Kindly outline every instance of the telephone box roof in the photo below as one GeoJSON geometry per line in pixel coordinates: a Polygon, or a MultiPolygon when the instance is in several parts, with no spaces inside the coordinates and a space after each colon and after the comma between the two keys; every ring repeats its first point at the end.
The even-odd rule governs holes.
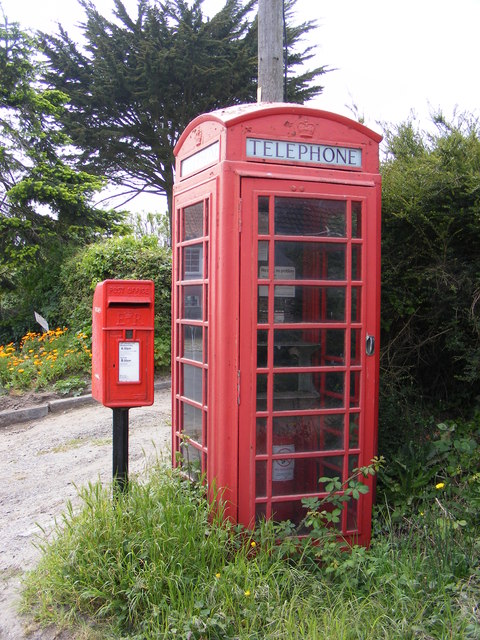
{"type": "Polygon", "coordinates": [[[311,107],[294,103],[267,103],[251,103],[232,106],[199,115],[189,124],[180,137],[174,151],[176,156],[190,132],[204,122],[212,121],[220,123],[229,128],[239,123],[254,119],[276,115],[286,114],[303,116],[307,115],[332,121],[355,130],[378,143],[382,140],[382,136],[358,122],[341,115],[311,107]]]}

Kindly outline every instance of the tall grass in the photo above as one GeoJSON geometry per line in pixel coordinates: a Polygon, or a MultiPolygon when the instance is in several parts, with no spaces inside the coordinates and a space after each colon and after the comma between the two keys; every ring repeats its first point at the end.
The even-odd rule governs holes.
{"type": "Polygon", "coordinates": [[[278,540],[279,530],[271,523],[262,523],[254,533],[234,529],[209,507],[201,489],[182,479],[176,472],[157,465],[144,482],[130,481],[129,492],[112,501],[111,490],[95,484],[82,491],[82,507],[76,513],[70,505],[50,540],[41,542],[43,553],[39,566],[26,578],[24,604],[46,623],[87,625],[89,638],[169,639],[346,640],[480,638],[480,619],[477,607],[480,594],[480,578],[475,540],[457,529],[448,541],[452,551],[445,555],[445,532],[435,528],[435,521],[420,520],[399,531],[385,519],[369,550],[355,547],[348,553],[332,547],[330,556],[322,554],[322,564],[317,563],[315,546],[309,543],[297,548],[278,540]]]}

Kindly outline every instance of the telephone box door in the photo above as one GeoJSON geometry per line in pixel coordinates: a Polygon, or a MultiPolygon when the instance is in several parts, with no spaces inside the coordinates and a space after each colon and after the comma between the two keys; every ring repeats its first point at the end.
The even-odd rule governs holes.
{"type": "MultiPolygon", "coordinates": [[[[379,246],[378,190],[373,187],[305,181],[243,178],[242,186],[241,264],[239,442],[239,521],[248,525],[263,517],[300,523],[306,512],[302,505],[302,497],[324,497],[326,484],[318,479],[339,477],[344,482],[358,466],[368,464],[376,452],[376,427],[378,367],[379,246]]],[[[369,493],[349,502],[338,523],[339,532],[361,543],[369,540],[372,496],[371,485],[369,493]]]]}

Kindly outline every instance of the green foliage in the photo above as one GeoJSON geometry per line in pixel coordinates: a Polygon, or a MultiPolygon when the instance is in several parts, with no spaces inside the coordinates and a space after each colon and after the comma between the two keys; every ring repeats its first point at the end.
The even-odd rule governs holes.
{"type": "Polygon", "coordinates": [[[71,505],[54,531],[39,544],[43,555],[37,568],[27,577],[23,605],[46,624],[52,622],[68,625],[83,623],[86,637],[118,638],[150,640],[164,638],[221,640],[248,638],[298,640],[307,638],[329,640],[396,640],[400,638],[478,638],[477,606],[480,593],[480,577],[478,573],[478,539],[466,534],[465,528],[449,526],[444,513],[434,500],[429,513],[410,517],[408,531],[396,528],[388,519],[378,519],[376,527],[382,531],[369,550],[354,546],[347,552],[331,539],[321,546],[321,562],[316,562],[317,546],[307,543],[301,547],[284,525],[261,521],[253,533],[222,521],[222,513],[208,505],[203,488],[160,466],[152,469],[147,479],[130,481],[129,491],[112,498],[110,490],[97,484],[81,490],[82,506],[74,509],[71,505]]]}
{"type": "Polygon", "coordinates": [[[85,333],[79,332],[74,333],[65,328],[58,328],[41,334],[30,332],[25,335],[17,347],[12,343],[5,345],[0,345],[0,388],[21,390],[34,389],[38,390],[58,385],[57,389],[67,393],[75,389],[81,389],[85,387],[85,378],[89,377],[91,369],[91,358],[90,341],[85,333]]]}
{"type": "Polygon", "coordinates": [[[18,339],[33,326],[33,311],[37,310],[47,317],[59,304],[54,295],[54,288],[60,265],[70,248],[126,228],[122,223],[123,214],[98,209],[91,204],[91,197],[104,186],[106,180],[83,171],[76,171],[64,158],[70,139],[61,128],[59,118],[65,110],[66,94],[42,85],[41,76],[43,68],[38,51],[38,40],[22,31],[17,24],[6,21],[0,28],[0,75],[2,82],[0,89],[0,340],[18,339]]]}
{"type": "MultiPolygon", "coordinates": [[[[256,101],[257,79],[257,20],[251,18],[256,1],[228,0],[220,11],[207,21],[201,10],[202,1],[169,0],[161,3],[150,0],[138,0],[136,15],[130,16],[121,0],[115,0],[114,20],[108,20],[89,0],[79,0],[85,12],[83,28],[84,42],[78,47],[62,27],[56,36],[43,34],[43,48],[50,65],[46,77],[51,86],[68,95],[69,109],[63,113],[62,120],[81,155],[77,159],[82,167],[109,176],[133,192],[147,191],[171,197],[174,161],[173,149],[181,133],[190,121],[199,114],[235,104],[256,101]]],[[[324,67],[297,74],[292,72],[312,57],[310,48],[299,52],[297,48],[303,36],[315,26],[311,20],[300,25],[287,27],[288,57],[288,99],[295,102],[307,100],[321,92],[322,88],[314,82],[326,71],[324,67]]],[[[294,2],[288,2],[287,15],[291,17],[294,2]]]]}
{"type": "Polygon", "coordinates": [[[480,524],[479,514],[480,502],[480,414],[476,414],[471,421],[450,421],[430,426],[424,433],[423,439],[409,442],[397,451],[385,469],[379,472],[379,495],[390,507],[394,521],[399,522],[410,512],[425,511],[434,501],[440,506],[440,500],[446,499],[448,504],[443,513],[451,524],[460,522],[472,532],[476,530],[480,524]]]}
{"type": "Polygon", "coordinates": [[[480,144],[478,123],[465,117],[451,125],[437,115],[438,134],[427,136],[416,130],[413,123],[406,123],[387,133],[388,156],[382,167],[383,186],[382,273],[382,346],[381,364],[384,389],[387,395],[398,394],[400,389],[410,389],[419,404],[436,405],[436,412],[452,410],[468,412],[478,403],[478,384],[480,380],[480,324],[478,312],[480,273],[478,258],[480,254],[480,144]]]}
{"type": "Polygon", "coordinates": [[[59,296],[61,303],[59,311],[63,322],[90,332],[91,322],[93,293],[97,284],[105,279],[138,279],[153,280],[155,285],[155,363],[157,368],[164,369],[168,367],[170,362],[171,303],[171,250],[161,246],[158,238],[151,236],[136,238],[132,235],[104,240],[80,250],[63,264],[59,282],[59,296]]]}

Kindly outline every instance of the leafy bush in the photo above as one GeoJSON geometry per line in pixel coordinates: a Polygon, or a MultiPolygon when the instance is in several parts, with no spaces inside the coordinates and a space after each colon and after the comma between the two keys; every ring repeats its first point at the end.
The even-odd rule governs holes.
{"type": "Polygon", "coordinates": [[[453,411],[467,415],[479,404],[478,387],[480,380],[480,327],[479,312],[480,272],[478,260],[480,253],[480,143],[478,122],[464,117],[453,124],[447,123],[440,115],[435,118],[438,129],[437,135],[427,136],[416,130],[412,121],[387,132],[388,156],[382,167],[382,346],[381,363],[384,388],[388,394],[403,388],[413,389],[419,402],[435,408],[436,415],[453,411]]]}
{"type": "Polygon", "coordinates": [[[161,246],[157,238],[152,236],[144,236],[140,238],[126,236],[113,238],[85,247],[64,264],[60,275],[61,301],[60,314],[66,324],[80,328],[90,334],[93,293],[97,284],[106,279],[142,279],[153,280],[155,285],[155,362],[157,367],[164,368],[169,366],[170,359],[171,305],[171,250],[161,246]]]}

